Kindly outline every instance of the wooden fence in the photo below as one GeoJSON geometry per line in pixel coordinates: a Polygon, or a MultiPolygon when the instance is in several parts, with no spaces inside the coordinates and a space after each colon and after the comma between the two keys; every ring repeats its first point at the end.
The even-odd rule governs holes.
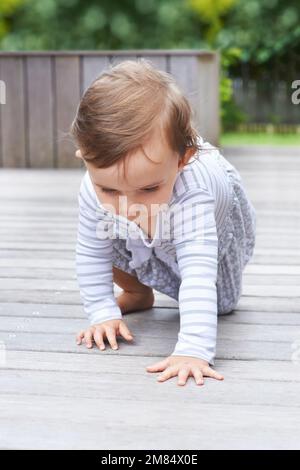
{"type": "MultiPolygon", "coordinates": [[[[259,124],[262,123],[300,125],[300,106],[293,103],[292,98],[292,94],[296,90],[292,88],[293,79],[284,81],[268,76],[263,79],[259,78],[251,79],[233,77],[233,93],[235,101],[239,108],[244,112],[247,117],[247,122],[259,124]]],[[[294,74],[294,80],[299,76],[294,74]]]]}
{"type": "Polygon", "coordinates": [[[181,88],[189,100],[195,112],[196,122],[199,132],[214,145],[218,144],[220,127],[219,118],[219,52],[184,50],[138,50],[136,51],[55,51],[21,52],[0,52],[0,82],[2,86],[2,101],[5,90],[5,104],[0,104],[0,166],[5,167],[38,168],[69,168],[80,167],[84,163],[74,157],[75,146],[68,132],[81,96],[90,83],[110,64],[115,64],[126,59],[147,58],[158,68],[173,74],[181,88]]]}

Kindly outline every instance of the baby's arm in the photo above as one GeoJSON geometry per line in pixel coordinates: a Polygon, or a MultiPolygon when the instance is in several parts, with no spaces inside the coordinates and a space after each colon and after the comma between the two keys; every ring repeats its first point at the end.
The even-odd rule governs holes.
{"type": "Polygon", "coordinates": [[[94,196],[89,187],[88,180],[88,174],[86,173],[82,180],[78,197],[79,211],[76,252],[76,270],[80,293],[84,305],[84,309],[90,321],[91,325],[108,320],[117,319],[122,319],[122,314],[114,296],[113,285],[112,258],[112,239],[108,237],[104,239],[97,237],[97,229],[99,233],[105,222],[105,214],[100,211],[94,196]]]}
{"type": "Polygon", "coordinates": [[[179,291],[180,331],[178,335],[178,341],[172,355],[191,356],[206,360],[209,364],[214,365],[214,358],[216,350],[217,320],[217,296],[216,285],[218,262],[218,242],[214,210],[214,198],[205,190],[195,188],[186,193],[173,212],[174,242],[181,279],[179,291]]]}
{"type": "Polygon", "coordinates": [[[122,320],[122,313],[114,295],[113,286],[112,255],[112,240],[109,236],[99,237],[100,232],[107,235],[104,231],[105,219],[105,213],[99,208],[95,195],[90,187],[91,183],[86,172],[82,180],[78,197],[79,211],[76,252],[76,273],[85,312],[91,324],[89,328],[78,333],[77,338],[77,344],[81,344],[82,338],[86,343],[87,347],[92,347],[93,338],[100,349],[105,349],[103,337],[107,338],[112,348],[117,349],[116,335],[120,335],[130,341],[133,337],[126,324],[122,320]]]}

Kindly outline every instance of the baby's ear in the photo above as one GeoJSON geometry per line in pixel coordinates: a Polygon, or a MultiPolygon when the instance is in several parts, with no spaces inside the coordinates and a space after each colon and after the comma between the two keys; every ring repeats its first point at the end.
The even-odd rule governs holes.
{"type": "Polygon", "coordinates": [[[192,157],[195,152],[196,151],[192,148],[188,148],[185,153],[181,158],[179,161],[178,166],[179,169],[183,169],[183,168],[188,162],[191,157],[192,157]]]}
{"type": "Polygon", "coordinates": [[[83,159],[80,149],[79,149],[75,152],[75,156],[78,158],[83,159]]]}

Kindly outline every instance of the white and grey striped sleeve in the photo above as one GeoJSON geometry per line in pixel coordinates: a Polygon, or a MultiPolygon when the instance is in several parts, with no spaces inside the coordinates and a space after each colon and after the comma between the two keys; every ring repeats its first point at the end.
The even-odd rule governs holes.
{"type": "Polygon", "coordinates": [[[216,349],[217,321],[217,292],[216,288],[218,257],[218,244],[217,231],[214,211],[215,207],[214,198],[205,189],[189,189],[176,203],[176,207],[172,211],[170,220],[173,227],[173,242],[176,248],[176,255],[181,278],[178,297],[180,317],[180,329],[177,342],[172,355],[180,355],[197,357],[205,360],[213,366],[216,349]]]}
{"type": "Polygon", "coordinates": [[[78,196],[79,209],[76,251],[76,271],[77,279],[80,291],[80,296],[83,302],[85,312],[90,321],[91,325],[103,322],[107,320],[122,318],[122,314],[114,296],[113,285],[112,260],[112,239],[106,233],[106,238],[98,235],[104,233],[105,217],[101,212],[87,182],[87,174],[82,180],[78,196]]]}

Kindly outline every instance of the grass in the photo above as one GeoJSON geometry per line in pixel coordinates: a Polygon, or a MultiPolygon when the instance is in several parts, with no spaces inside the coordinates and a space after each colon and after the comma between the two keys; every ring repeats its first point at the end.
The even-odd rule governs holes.
{"type": "Polygon", "coordinates": [[[230,132],[221,134],[220,144],[223,145],[233,146],[246,145],[300,145],[300,134],[278,134],[256,133],[247,133],[230,132]]]}

